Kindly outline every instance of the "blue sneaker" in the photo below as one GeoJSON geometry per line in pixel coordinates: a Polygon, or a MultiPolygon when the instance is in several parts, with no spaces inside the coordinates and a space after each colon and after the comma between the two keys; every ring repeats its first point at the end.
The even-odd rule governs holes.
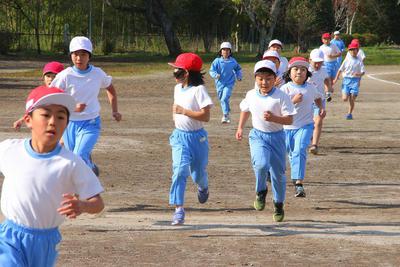
{"type": "Polygon", "coordinates": [[[185,212],[183,208],[179,208],[175,210],[175,211],[171,225],[182,225],[184,224],[185,216],[185,212]]]}
{"type": "Polygon", "coordinates": [[[352,120],[353,118],[352,114],[350,113],[346,115],[346,120],[352,120]]]}
{"type": "Polygon", "coordinates": [[[207,202],[209,195],[209,193],[208,188],[202,189],[199,187],[198,188],[198,192],[197,194],[199,203],[203,204],[203,203],[207,202]]]}

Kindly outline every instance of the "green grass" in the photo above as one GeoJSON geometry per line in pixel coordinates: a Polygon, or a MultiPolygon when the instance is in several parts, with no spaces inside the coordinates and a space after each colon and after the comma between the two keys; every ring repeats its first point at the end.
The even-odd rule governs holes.
{"type": "MultiPolygon", "coordinates": [[[[165,55],[147,52],[134,52],[136,53],[113,54],[105,56],[95,56],[91,59],[93,64],[102,68],[109,74],[113,76],[129,76],[150,74],[155,72],[172,70],[167,63],[175,60],[165,55]]],[[[363,47],[366,57],[365,65],[396,65],[400,64],[400,47],[377,46],[375,47],[363,47]]],[[[35,60],[42,61],[44,65],[47,61],[56,60],[63,62],[70,62],[69,57],[64,55],[51,55],[47,54],[42,56],[16,54],[6,57],[1,55],[0,60],[35,60]]],[[[7,78],[28,78],[41,76],[41,69],[30,70],[8,73],[1,73],[0,77],[7,78]]],[[[255,53],[235,53],[234,56],[242,66],[251,67],[258,60],[255,53]]],[[[204,62],[203,70],[208,71],[211,62],[216,58],[216,53],[199,53],[204,62]]],[[[288,58],[299,55],[291,51],[284,51],[282,54],[288,58]]],[[[308,57],[308,52],[300,56],[308,57]]]]}

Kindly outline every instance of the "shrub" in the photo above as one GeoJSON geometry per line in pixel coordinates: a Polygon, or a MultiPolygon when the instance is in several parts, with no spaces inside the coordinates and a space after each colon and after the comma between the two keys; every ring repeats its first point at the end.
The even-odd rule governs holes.
{"type": "Polygon", "coordinates": [[[14,37],[12,33],[7,31],[0,31],[0,54],[7,54],[10,50],[11,46],[13,43],[14,37]]]}

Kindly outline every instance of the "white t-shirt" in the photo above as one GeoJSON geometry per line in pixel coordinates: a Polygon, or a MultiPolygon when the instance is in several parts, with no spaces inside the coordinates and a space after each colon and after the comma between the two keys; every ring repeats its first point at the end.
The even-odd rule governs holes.
{"type": "Polygon", "coordinates": [[[325,67],[323,65],[317,72],[310,64],[309,70],[312,74],[312,76],[307,80],[316,87],[322,96],[324,96],[325,92],[325,87],[324,83],[325,79],[329,78],[329,76],[327,72],[325,67]]]}
{"type": "MultiPolygon", "coordinates": [[[[186,109],[189,109],[195,111],[199,111],[204,108],[208,106],[212,106],[213,102],[208,94],[206,87],[204,85],[194,86],[190,86],[183,88],[181,84],[177,84],[174,89],[174,103],[186,109]]],[[[174,114],[175,128],[186,131],[194,131],[203,128],[203,124],[200,120],[193,119],[188,116],[181,114],[174,114]]]]}
{"type": "Polygon", "coordinates": [[[308,82],[302,85],[297,85],[292,82],[288,82],[279,89],[289,95],[290,99],[292,99],[294,95],[301,93],[304,96],[301,102],[294,104],[294,106],[297,112],[293,117],[293,121],[292,125],[283,125],[284,129],[298,129],[308,124],[313,123],[313,103],[315,99],[322,98],[323,96],[318,90],[315,86],[308,82]]]}
{"type": "Polygon", "coordinates": [[[333,62],[337,60],[337,58],[331,58],[327,56],[331,55],[336,54],[340,52],[340,49],[334,44],[330,43],[330,45],[329,46],[324,44],[320,46],[320,50],[324,53],[324,62],[333,62]]]}
{"type": "Polygon", "coordinates": [[[341,70],[343,78],[344,77],[348,77],[352,78],[357,77],[359,76],[355,76],[355,73],[365,73],[365,68],[363,62],[358,57],[354,57],[350,56],[351,57],[346,57],[339,69],[340,72],[341,70]]]}
{"type": "Polygon", "coordinates": [[[107,75],[101,68],[95,67],[90,64],[88,70],[82,71],[74,67],[69,67],[56,75],[55,79],[52,81],[51,86],[54,86],[64,90],[75,98],[77,103],[83,103],[87,105],[85,109],[81,112],[73,112],[70,117],[70,120],[74,121],[87,120],[93,119],[99,116],[100,112],[100,104],[98,98],[99,92],[101,88],[106,88],[112,84],[112,77],[107,75]]]}
{"type": "Polygon", "coordinates": [[[104,191],[98,179],[93,172],[84,162],[79,156],[61,146],[57,146],[52,152],[45,154],[36,153],[31,147],[29,139],[9,139],[0,143],[0,170],[4,177],[1,196],[1,209],[4,216],[8,219],[20,225],[28,227],[43,229],[58,227],[64,221],[65,217],[60,215],[57,211],[63,199],[62,195],[66,193],[79,194],[80,199],[87,199],[104,191]]]}
{"type": "Polygon", "coordinates": [[[288,95],[287,95],[277,88],[273,88],[271,92],[266,95],[262,95],[257,87],[249,91],[248,91],[245,97],[240,104],[240,108],[242,112],[251,112],[253,128],[265,132],[274,132],[282,130],[283,128],[282,124],[280,124],[273,122],[265,121],[264,116],[264,111],[271,111],[275,115],[279,116],[283,116],[294,115],[296,112],[292,103],[288,95]]]}
{"type": "Polygon", "coordinates": [[[280,65],[278,70],[278,74],[279,72],[282,76],[283,74],[283,73],[287,71],[288,67],[288,61],[286,57],[282,57],[281,55],[280,60],[280,65]]]}
{"type": "MultiPolygon", "coordinates": [[[[363,50],[361,49],[360,48],[357,54],[357,56],[361,61],[365,61],[363,60],[367,57],[366,56],[363,50]]],[[[346,57],[346,58],[351,57],[351,56],[349,52],[347,52],[346,57]]]]}

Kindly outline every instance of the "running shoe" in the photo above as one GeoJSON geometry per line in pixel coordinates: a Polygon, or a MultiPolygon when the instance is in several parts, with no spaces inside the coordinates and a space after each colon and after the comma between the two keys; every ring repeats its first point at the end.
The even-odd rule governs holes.
{"type": "Polygon", "coordinates": [[[199,187],[198,186],[198,190],[197,194],[199,203],[203,204],[203,203],[207,202],[209,195],[209,193],[208,188],[202,189],[199,187]]]}
{"type": "Polygon", "coordinates": [[[276,222],[282,222],[284,218],[284,214],[283,203],[275,203],[274,201],[274,207],[273,220],[276,222]]]}
{"type": "Polygon", "coordinates": [[[265,207],[265,203],[268,190],[268,189],[261,191],[256,193],[256,199],[253,204],[255,209],[258,211],[262,211],[265,207]]]}
{"type": "Polygon", "coordinates": [[[173,219],[171,225],[180,225],[184,224],[185,216],[185,212],[183,208],[178,208],[177,210],[176,208],[174,215],[173,214],[173,219]]]}

